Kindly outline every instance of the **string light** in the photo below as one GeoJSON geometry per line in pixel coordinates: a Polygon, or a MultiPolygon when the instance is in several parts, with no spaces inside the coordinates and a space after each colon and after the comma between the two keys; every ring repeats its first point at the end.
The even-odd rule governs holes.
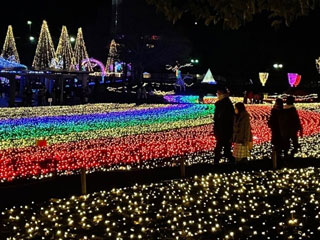
{"type": "Polygon", "coordinates": [[[2,58],[7,59],[13,56],[16,63],[20,63],[19,55],[16,46],[15,39],[13,33],[12,26],[10,25],[9,24],[5,40],[2,51],[1,57],[4,57],[2,58]]]}
{"type": "Polygon", "coordinates": [[[49,30],[48,26],[46,21],[44,20],[42,25],[40,34],[37,46],[36,51],[33,62],[32,67],[37,70],[41,70],[48,69],[50,65],[52,59],[56,57],[53,43],[49,30]]]}
{"type": "Polygon", "coordinates": [[[116,71],[115,66],[116,62],[120,61],[119,60],[119,56],[117,48],[119,45],[113,38],[110,44],[108,56],[106,64],[106,70],[108,75],[115,74],[116,71]]]}
{"type": "Polygon", "coordinates": [[[21,70],[25,70],[28,68],[25,65],[16,63],[13,54],[12,56],[7,59],[9,60],[7,60],[2,57],[0,57],[0,65],[1,73],[16,73],[21,74],[21,70]],[[12,70],[15,69],[17,70],[12,70]]]}
{"type": "Polygon", "coordinates": [[[318,201],[320,192],[319,168],[310,167],[302,169],[285,169],[274,171],[261,171],[221,173],[209,174],[188,179],[183,179],[116,189],[107,192],[103,191],[79,197],[73,197],[65,199],[52,199],[48,203],[28,205],[6,209],[1,213],[0,225],[2,229],[2,237],[7,238],[29,239],[42,237],[56,239],[104,239],[108,238],[123,239],[170,239],[174,238],[239,239],[245,238],[266,239],[284,238],[289,239],[304,239],[313,238],[318,234],[320,227],[319,218],[320,214],[318,201]],[[227,194],[228,198],[223,198],[223,194],[227,194]],[[307,186],[308,192],[304,190],[307,186]]]}
{"type": "Polygon", "coordinates": [[[63,61],[63,69],[66,70],[73,70],[76,64],[74,54],[70,41],[68,33],[66,26],[62,26],[62,29],[61,34],[56,52],[56,56],[59,57],[61,57],[63,61]]]}
{"type": "MultiPolygon", "coordinates": [[[[186,165],[212,162],[215,139],[212,132],[214,104],[145,105],[137,106],[130,104],[94,104],[96,105],[54,107],[26,108],[20,109],[4,108],[0,116],[0,181],[9,181],[20,178],[36,178],[51,177],[53,173],[61,175],[77,173],[79,169],[85,167],[87,172],[106,171],[117,169],[129,170],[133,168],[151,168],[174,165],[181,157],[185,158],[186,165]],[[37,140],[44,140],[42,146],[36,146],[37,140]]],[[[304,137],[300,139],[301,151],[296,155],[302,157],[319,157],[320,153],[319,146],[313,143],[318,141],[320,130],[320,104],[296,104],[304,127],[304,137]]],[[[261,159],[265,157],[271,157],[270,130],[267,126],[267,120],[271,110],[271,105],[248,105],[247,108],[251,116],[254,140],[254,147],[252,153],[255,159],[261,159]]]]}
{"type": "MultiPolygon", "coordinates": [[[[89,57],[84,40],[82,29],[83,28],[78,28],[78,31],[75,45],[74,49],[75,63],[79,65],[79,70],[81,70],[81,66],[82,60],[90,58],[89,57]]],[[[91,64],[87,64],[88,71],[93,71],[91,64]]]]}

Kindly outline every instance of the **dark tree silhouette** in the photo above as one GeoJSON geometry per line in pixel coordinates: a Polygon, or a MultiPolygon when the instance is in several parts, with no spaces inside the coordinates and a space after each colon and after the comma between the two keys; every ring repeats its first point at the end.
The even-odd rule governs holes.
{"type": "Polygon", "coordinates": [[[319,7],[320,1],[316,0],[245,0],[247,1],[239,0],[230,0],[228,1],[222,0],[145,0],[149,3],[155,6],[160,12],[164,13],[169,20],[175,22],[180,19],[185,15],[191,15],[196,20],[203,20],[205,24],[218,23],[222,23],[225,28],[236,29],[248,22],[252,21],[255,16],[262,13],[266,13],[271,20],[272,26],[277,26],[281,24],[286,24],[287,26],[294,21],[297,17],[308,15],[310,11],[319,7]]]}

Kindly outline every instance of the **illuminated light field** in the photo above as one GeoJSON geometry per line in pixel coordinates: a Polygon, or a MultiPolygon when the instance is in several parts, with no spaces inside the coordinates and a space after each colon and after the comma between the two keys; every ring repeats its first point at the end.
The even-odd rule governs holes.
{"type": "MultiPolygon", "coordinates": [[[[41,178],[54,173],[63,174],[71,174],[81,168],[85,168],[89,171],[97,171],[112,170],[122,168],[129,169],[133,166],[140,168],[150,168],[167,165],[171,166],[180,156],[185,156],[187,164],[191,164],[203,162],[212,162],[215,140],[212,132],[214,105],[207,104],[144,105],[138,107],[129,104],[97,104],[81,106],[44,108],[46,107],[19,109],[4,109],[3,112],[7,113],[9,117],[5,118],[3,113],[0,117],[0,181],[9,181],[20,178],[41,178]],[[48,146],[35,146],[36,140],[46,139],[48,146]]],[[[271,105],[248,105],[248,110],[251,114],[254,139],[253,157],[259,159],[270,155],[270,132],[266,122],[271,109],[271,105]]],[[[301,120],[304,126],[304,137],[301,143],[302,149],[299,156],[306,157],[310,156],[317,157],[320,153],[318,148],[309,144],[318,139],[320,131],[320,122],[319,103],[310,105],[298,105],[301,120]]]]}
{"type": "Polygon", "coordinates": [[[199,239],[318,239],[320,232],[320,214],[319,201],[320,193],[319,168],[306,168],[304,169],[285,169],[274,171],[262,171],[221,173],[209,174],[203,176],[146,185],[136,185],[132,187],[114,189],[108,192],[103,191],[80,197],[73,197],[66,199],[53,199],[46,203],[29,205],[7,209],[1,213],[0,224],[2,229],[1,236],[8,239],[70,239],[199,239]]]}
{"type": "MultiPolygon", "coordinates": [[[[164,95],[164,100],[169,103],[172,103],[177,104],[175,103],[182,104],[192,104],[199,103],[199,96],[197,95],[166,95],[165,97],[164,95]]],[[[217,101],[217,97],[215,96],[204,96],[203,99],[203,103],[206,104],[211,104],[216,102],[217,101]]],[[[232,97],[231,99],[234,103],[238,102],[242,102],[243,98],[241,97],[232,97]]]]}

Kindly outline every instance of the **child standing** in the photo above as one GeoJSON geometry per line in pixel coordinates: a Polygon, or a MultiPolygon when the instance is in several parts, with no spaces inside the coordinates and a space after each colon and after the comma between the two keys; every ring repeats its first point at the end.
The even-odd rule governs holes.
{"type": "Polygon", "coordinates": [[[252,137],[250,121],[250,116],[248,112],[247,112],[244,104],[240,102],[239,102],[235,104],[235,115],[233,129],[233,141],[234,143],[233,156],[236,160],[236,162],[238,162],[242,160],[246,161],[249,156],[250,158],[250,153],[252,141],[252,137]]]}

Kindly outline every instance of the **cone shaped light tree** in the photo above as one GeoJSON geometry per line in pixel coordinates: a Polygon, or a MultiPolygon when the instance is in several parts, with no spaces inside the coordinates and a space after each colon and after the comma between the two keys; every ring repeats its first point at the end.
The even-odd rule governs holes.
{"type": "Polygon", "coordinates": [[[63,62],[63,69],[66,70],[74,70],[75,65],[76,63],[72,47],[70,41],[68,33],[66,26],[63,26],[62,29],[61,35],[60,37],[58,46],[56,52],[57,59],[62,58],[63,62]]]}
{"type": "MultiPolygon", "coordinates": [[[[89,58],[84,40],[83,35],[82,28],[78,28],[78,31],[75,45],[74,50],[75,63],[79,65],[79,70],[81,70],[81,66],[82,60],[87,59],[89,58]]],[[[93,70],[90,64],[87,65],[87,70],[89,71],[93,71],[93,70]]],[[[89,61],[88,63],[90,63],[89,61]]]]}
{"type": "Polygon", "coordinates": [[[20,63],[19,55],[18,54],[14,37],[12,27],[10,24],[8,27],[7,33],[3,47],[2,54],[1,52],[1,57],[5,58],[6,59],[13,60],[18,63],[20,63]],[[13,58],[14,55],[14,60],[13,58]]]}
{"type": "Polygon", "coordinates": [[[217,84],[217,83],[214,78],[210,69],[209,68],[204,78],[201,83],[216,84],[217,84]]]}
{"type": "Polygon", "coordinates": [[[41,70],[48,69],[50,65],[52,59],[55,58],[55,51],[52,39],[49,30],[48,26],[46,21],[44,19],[41,29],[40,36],[38,42],[36,51],[32,66],[34,69],[41,70]]]}
{"type": "Polygon", "coordinates": [[[114,73],[115,71],[115,62],[118,61],[119,61],[119,55],[117,49],[117,44],[114,39],[113,39],[110,44],[110,46],[107,61],[106,65],[107,73],[114,73]]]}

